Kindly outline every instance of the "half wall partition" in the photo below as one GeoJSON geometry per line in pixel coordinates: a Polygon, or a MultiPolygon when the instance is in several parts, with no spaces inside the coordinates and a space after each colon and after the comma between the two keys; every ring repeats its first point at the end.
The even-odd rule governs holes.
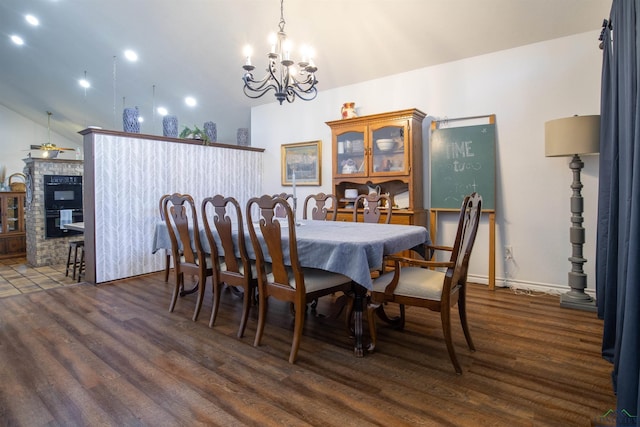
{"type": "Polygon", "coordinates": [[[152,253],[155,225],[160,220],[158,202],[162,195],[175,192],[191,194],[198,204],[206,197],[219,193],[236,197],[243,206],[249,198],[261,193],[261,185],[263,165],[263,149],[222,144],[203,145],[201,141],[196,141],[94,129],[87,129],[80,132],[84,137],[84,175],[86,280],[93,283],[100,283],[162,270],[164,266],[163,255],[152,253]]]}

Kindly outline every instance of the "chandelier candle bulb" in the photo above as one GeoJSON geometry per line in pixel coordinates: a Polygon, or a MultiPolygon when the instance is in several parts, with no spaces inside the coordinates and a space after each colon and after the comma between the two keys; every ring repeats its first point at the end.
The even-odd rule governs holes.
{"type": "Polygon", "coordinates": [[[294,201],[296,198],[296,178],[295,171],[293,171],[292,176],[292,190],[294,201]]]}
{"type": "Polygon", "coordinates": [[[289,61],[290,59],[290,55],[292,44],[290,40],[285,40],[283,44],[284,54],[284,60],[289,61]]]}
{"type": "Polygon", "coordinates": [[[245,66],[246,65],[251,66],[251,57],[253,53],[251,46],[247,45],[246,45],[243,50],[244,55],[246,58],[245,66]]]}

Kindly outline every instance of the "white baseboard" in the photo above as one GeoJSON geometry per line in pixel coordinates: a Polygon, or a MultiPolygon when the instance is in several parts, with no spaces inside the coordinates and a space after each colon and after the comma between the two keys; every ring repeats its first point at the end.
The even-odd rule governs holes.
{"type": "MultiPolygon", "coordinates": [[[[543,283],[518,280],[508,279],[496,277],[496,282],[495,284],[496,288],[507,288],[540,292],[555,295],[560,295],[565,293],[571,289],[568,285],[563,285],[543,283]]],[[[473,275],[469,273],[468,280],[470,282],[488,285],[488,276],[473,275]]],[[[586,288],[585,293],[589,295],[593,298],[595,298],[595,290],[586,288]]]]}

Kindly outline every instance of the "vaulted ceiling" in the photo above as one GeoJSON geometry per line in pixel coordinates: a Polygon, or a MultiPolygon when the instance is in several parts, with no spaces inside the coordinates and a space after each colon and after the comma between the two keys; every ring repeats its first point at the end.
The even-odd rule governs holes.
{"type": "MultiPolygon", "coordinates": [[[[0,5],[0,26],[4,39],[0,44],[0,103],[38,123],[47,124],[47,111],[52,111],[51,130],[73,140],[79,140],[78,131],[91,125],[120,130],[122,126],[122,107],[138,106],[146,121],[141,125],[144,133],[161,133],[160,119],[151,107],[163,105],[180,119],[180,124],[201,126],[208,119],[218,123],[219,140],[231,142],[236,128],[249,126],[250,107],[275,100],[271,92],[258,100],[248,99],[242,92],[243,45],[253,44],[257,76],[266,65],[267,35],[277,30],[281,3],[277,0],[1,0],[0,5]],[[137,51],[140,59],[134,63],[127,62],[123,55],[125,48],[137,51]],[[39,17],[40,25],[32,28],[25,20],[26,13],[39,17]],[[86,91],[77,84],[85,73],[92,86],[86,91]],[[8,37],[18,34],[26,41],[21,47],[13,44],[8,37]],[[189,95],[197,99],[197,107],[186,107],[183,99],[189,95]]],[[[595,49],[602,21],[609,13],[612,0],[284,0],[284,14],[287,35],[296,43],[306,42],[314,47],[320,96],[324,90],[442,63],[593,30],[595,49]]]]}

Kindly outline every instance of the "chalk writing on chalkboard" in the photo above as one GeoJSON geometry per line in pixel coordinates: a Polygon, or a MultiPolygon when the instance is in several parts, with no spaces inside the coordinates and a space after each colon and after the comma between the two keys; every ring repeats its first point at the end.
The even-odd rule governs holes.
{"type": "Polygon", "coordinates": [[[478,192],[483,198],[483,210],[491,211],[495,210],[495,124],[484,124],[482,125],[437,129],[432,132],[430,147],[431,203],[431,209],[459,209],[464,196],[473,192],[478,192]]]}

